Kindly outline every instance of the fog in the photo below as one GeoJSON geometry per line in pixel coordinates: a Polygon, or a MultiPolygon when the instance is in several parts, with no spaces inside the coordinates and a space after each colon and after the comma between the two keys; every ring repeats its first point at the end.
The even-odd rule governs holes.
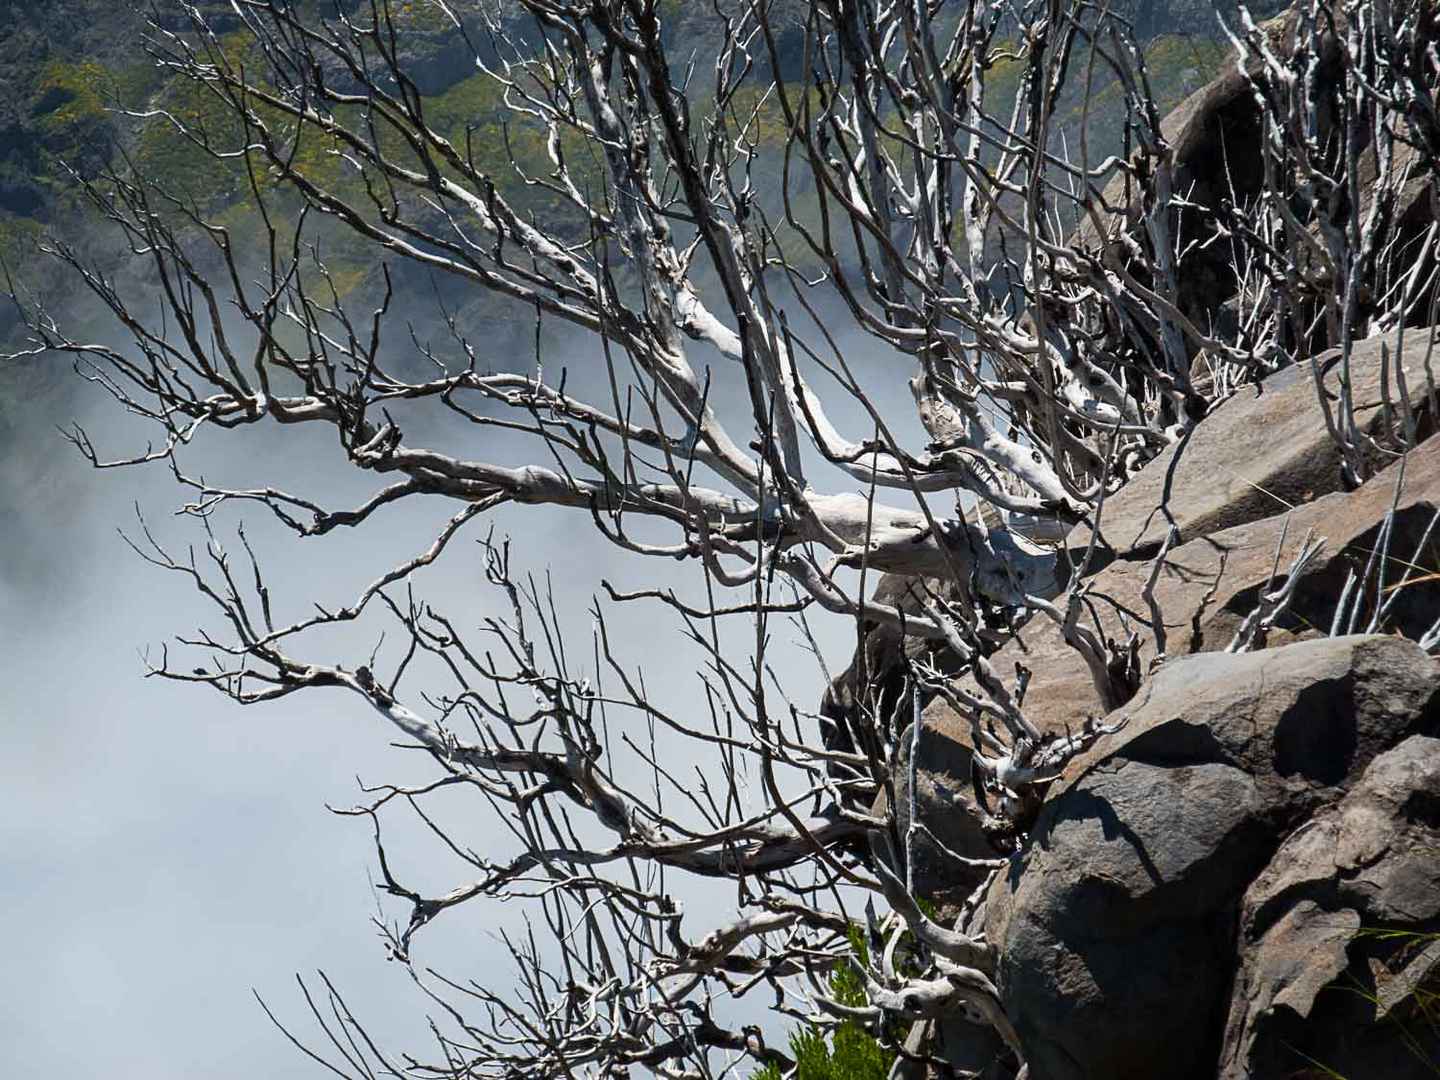
{"type": "MultiPolygon", "coordinates": [[[[163,464],[96,473],[55,431],[78,416],[105,457],[141,451],[153,434],[91,385],[46,375],[17,412],[0,467],[0,635],[6,655],[0,688],[0,909],[13,933],[0,990],[0,1061],[6,1078],[315,1076],[324,1074],[267,1021],[255,993],[302,1037],[316,1036],[294,977],[324,970],[382,1046],[427,1055],[426,1005],[401,965],[389,962],[372,918],[405,919],[409,909],[374,890],[375,854],[368,823],[327,812],[363,800],[358,784],[418,782],[435,776],[428,757],[389,745],[396,734],[349,693],[312,691],[242,709],[208,689],[144,677],[144,656],[201,625],[224,630],[187,580],[143,563],[116,532],[136,534],[137,510],[172,552],[205,542],[196,521],[173,513],[187,498],[163,464]]],[[[424,549],[456,506],[440,499],[407,499],[358,528],[300,541],[258,507],[216,515],[216,534],[231,547],[242,517],[267,574],[280,620],[348,602],[391,565],[424,549]]],[[[593,598],[605,578],[620,590],[671,586],[685,596],[702,597],[699,567],[631,555],[605,544],[582,512],[506,506],[486,519],[514,542],[515,570],[549,573],[564,637],[590,650],[593,598]]],[[[209,433],[182,455],[187,471],[219,484],[280,486],[333,508],[357,504],[380,485],[347,465],[331,433],[266,425],[251,430],[209,433]]],[[[667,609],[648,603],[605,606],[612,640],[622,658],[642,665],[652,700],[682,716],[696,700],[702,653],[683,642],[667,609]]],[[[446,913],[415,938],[416,965],[502,989],[511,975],[496,933],[518,923],[518,905],[479,900],[446,913]]],[[[467,628],[500,611],[500,597],[483,582],[479,524],[457,537],[441,561],[415,575],[416,592],[467,628]]],[[[465,882],[464,868],[417,822],[398,814],[386,818],[385,844],[406,884],[434,894],[465,882]]],[[[446,415],[401,415],[408,442],[499,460],[537,460],[534,447],[446,415]]],[[[775,619],[771,659],[798,705],[815,708],[824,683],[818,666],[798,645],[799,632],[775,619]]],[[[382,622],[366,619],[295,646],[301,658],[355,667],[375,648],[382,622]]],[[[918,430],[898,359],[873,357],[851,342],[883,411],[911,436],[918,430]]],[[[672,876],[666,884],[687,906],[686,934],[696,938],[733,908],[731,890],[672,876]]],[[[504,835],[478,801],[443,801],[457,839],[498,860],[504,835]]],[[[547,343],[547,371],[570,364],[572,390],[602,379],[593,342],[561,335],[547,343]]],[[[819,612],[811,623],[832,673],[844,667],[854,643],[853,622],[819,612]]],[[[736,371],[715,370],[722,416],[744,409],[736,371]]],[[[727,638],[744,661],[754,630],[739,620],[727,638]]],[[[822,465],[820,486],[837,491],[855,484],[822,465]]],[[[835,410],[841,425],[870,425],[852,406],[835,410]]],[[[401,695],[419,706],[416,686],[401,695]]]]}

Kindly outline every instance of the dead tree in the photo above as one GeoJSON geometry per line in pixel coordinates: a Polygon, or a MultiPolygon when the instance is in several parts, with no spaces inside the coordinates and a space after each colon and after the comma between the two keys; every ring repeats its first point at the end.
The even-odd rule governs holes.
{"type": "MultiPolygon", "coordinates": [[[[1101,518],[1105,497],[1233,390],[1314,351],[1434,318],[1436,229],[1404,237],[1389,210],[1406,181],[1434,173],[1436,64],[1423,3],[1304,7],[1277,31],[1241,12],[1227,23],[1265,131],[1264,183],[1195,229],[1139,43],[1123,16],[1089,2],[719,0],[709,15],[724,28],[718,57],[693,56],[667,37],[657,0],[517,0],[516,5],[340,3],[323,14],[287,0],[233,0],[244,34],[220,36],[192,6],[186,29],[155,29],[151,55],[222,107],[224,130],[154,108],[136,110],[238,170],[259,228],[243,236],[154,178],[120,167],[83,189],[149,267],[164,318],[152,320],[78,249],[52,246],[130,335],[124,347],[77,339],[40,307],[27,311],[37,350],[63,353],[161,436],[142,456],[106,462],[79,428],[72,439],[96,466],[166,460],[209,538],[202,557],[175,558],[142,532],[135,548],[163,569],[187,576],[222,614],[226,635],[199,634],[200,665],[159,663],[153,674],[203,684],[248,705],[322,686],[346,691],[434,758],[438,778],[422,789],[384,788],[357,812],[373,820],[384,888],[413,908],[390,946],[407,963],[414,932],[452,908],[506,895],[533,903],[543,935],[514,943],[519,989],[463,987],[473,1011],[442,1002],[454,1025],[429,1063],[370,1045],[341,1006],[338,1068],[357,1075],[521,1076],[616,1075],[637,1064],[671,1076],[709,1076],[740,1060],[789,1066],[758,1030],[727,1026],[712,989],[773,988],[778,1009],[822,1023],[927,1017],[961,1005],[993,1024],[1024,1063],[994,986],[994,947],[928,917],[910,887],[893,808],[892,765],[914,695],[946,691],[981,729],[978,771],[1016,815],[1091,733],[1049,742],[1026,720],[1016,687],[986,662],[998,634],[1030,616],[1058,620],[1113,704],[1131,694],[1120,647],[1086,628],[1084,582],[1096,545],[1060,541],[1101,518]],[[611,651],[602,613],[593,672],[565,657],[545,598],[511,571],[508,547],[487,540],[486,573],[512,612],[478,628],[413,597],[406,580],[502,502],[567,506],[604,542],[643,557],[699,562],[713,585],[711,605],[696,608],[660,591],[610,598],[662,603],[712,655],[697,716],[663,713],[611,651]],[[765,626],[775,614],[824,612],[933,642],[984,690],[963,695],[922,664],[882,711],[856,696],[849,741],[821,741],[815,717],[778,699],[766,683],[765,626]],[[367,526],[419,495],[452,500],[456,511],[428,549],[383,573],[345,608],[275,619],[259,558],[222,549],[216,522],[230,508],[261,507],[302,537],[367,526]],[[396,334],[389,318],[390,273],[419,271],[499,294],[596,341],[611,392],[585,401],[567,387],[563,359],[507,368],[450,320],[445,347],[396,334]],[[402,47],[411,6],[445,21],[503,90],[513,123],[542,133],[549,163],[487,174],[469,138],[457,142],[433,126],[402,47]],[[222,490],[185,471],[184,450],[197,437],[268,424],[324,426],[354,469],[377,475],[375,495],[354,508],[326,507],[274,486],[222,490]],[[459,787],[491,806],[524,853],[498,865],[447,839],[473,880],[440,897],[418,894],[394,873],[380,834],[381,811],[459,787]],[[832,327],[839,310],[851,330],[901,358],[929,442],[906,446],[867,395],[832,327]],[[392,415],[425,407],[534,439],[532,464],[507,466],[416,443],[392,415]],[[369,243],[386,283],[374,311],[358,315],[337,286],[313,237],[334,229],[369,243]],[[1200,319],[1184,298],[1186,265],[1198,244],[1233,247],[1239,319],[1200,319]],[[666,871],[738,882],[736,919],[693,939],[664,888],[666,871]],[[627,735],[644,777],[612,769],[600,717],[693,740],[709,767],[683,776],[627,735]],[[322,629],[380,609],[405,641],[391,669],[312,647],[322,629]],[[707,626],[731,618],[755,622],[756,656],[726,656],[707,626]],[[832,1001],[823,976],[840,964],[858,969],[869,1004],[832,1001]],[[877,602],[867,587],[882,572],[912,583],[906,603],[877,602]],[[712,404],[722,380],[750,402],[741,427],[712,404]],[[554,210],[544,221],[517,208],[518,191],[542,191],[554,210]],[[414,657],[430,658],[449,684],[414,686],[414,657]],[[820,461],[843,469],[854,490],[818,487],[820,461]],[[869,419],[853,432],[833,422],[840,399],[869,419]],[[862,965],[847,940],[858,925],[873,942],[862,965]],[[1096,130],[1100,87],[1121,103],[1096,130]],[[804,55],[782,57],[781,38],[799,28],[804,55]],[[841,569],[861,570],[859,592],[841,585],[841,569]],[[889,913],[858,917],[868,893],[889,913]]],[[[1343,396],[1330,413],[1333,434],[1361,471],[1363,441],[1343,396]]],[[[1409,417],[1391,450],[1417,438],[1409,417]]]]}

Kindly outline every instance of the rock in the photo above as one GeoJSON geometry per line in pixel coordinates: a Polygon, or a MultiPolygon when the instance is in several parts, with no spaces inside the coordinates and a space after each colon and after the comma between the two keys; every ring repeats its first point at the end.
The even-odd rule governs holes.
{"type": "MultiPolygon", "coordinates": [[[[1236,527],[1186,544],[1168,553],[1154,593],[1165,620],[1168,653],[1173,657],[1226,648],[1263,591],[1270,590],[1278,547],[1282,575],[1310,530],[1327,539],[1326,547],[1309,566],[1290,607],[1270,637],[1274,645],[1327,633],[1348,572],[1363,572],[1393,501],[1398,467],[1392,466],[1354,492],[1330,494],[1289,514],[1236,527]]],[[[1008,680],[1019,663],[1031,672],[1023,712],[1045,735],[1079,731],[1088,720],[1107,712],[1085,663],[1049,619],[1036,619],[990,658],[993,665],[1008,680]]],[[[957,853],[970,859],[994,854],[982,833],[970,778],[972,736],[969,723],[937,698],[924,711],[918,788],[923,819],[957,853]]],[[[1150,562],[1116,561],[1093,578],[1087,616],[1107,637],[1123,641],[1132,627],[1142,635],[1138,655],[1141,672],[1148,668],[1155,649],[1143,593],[1151,571],[1150,562]]],[[[1403,489],[1392,530],[1391,549],[1397,559],[1414,560],[1419,542],[1440,506],[1440,439],[1430,439],[1407,457],[1403,489]]],[[[1394,625],[1416,638],[1440,615],[1440,578],[1405,586],[1394,603],[1394,625]]],[[[975,882],[974,873],[952,863],[929,872],[953,874],[958,885],[975,882]]],[[[1440,550],[1433,537],[1419,561],[1427,571],[1440,567],[1440,550]]]]}
{"type": "MultiPolygon", "coordinates": [[[[883,760],[891,752],[890,739],[895,738],[893,777],[897,799],[896,822],[897,836],[903,843],[909,824],[910,703],[900,700],[908,685],[908,663],[920,660],[949,675],[959,674],[958,659],[942,644],[914,637],[903,637],[894,627],[869,622],[862,627],[859,644],[849,666],[826,689],[819,709],[821,738],[826,750],[855,751],[856,736],[883,760]]],[[[940,845],[987,858],[991,853],[975,815],[947,814],[923,819],[933,836],[920,833],[909,852],[915,863],[912,880],[920,893],[948,912],[964,901],[983,878],[983,872],[946,858],[940,845]]],[[[917,589],[937,591],[943,586],[937,579],[915,580],[884,574],[871,598],[912,615],[921,612],[917,589]]],[[[949,775],[923,768],[918,774],[920,806],[949,805],[959,794],[951,791],[949,775]]],[[[888,814],[888,791],[882,787],[866,809],[879,818],[888,814]]],[[[933,733],[921,727],[920,761],[929,762],[933,733]]],[[[831,775],[841,775],[845,767],[830,765],[831,775]]]]}
{"type": "MultiPolygon", "coordinates": [[[[1213,1078],[1222,1053],[1239,909],[1269,865],[1282,872],[1290,860],[1282,848],[1305,822],[1353,791],[1357,808],[1365,803],[1369,766],[1410,736],[1440,730],[1440,683],[1435,662],[1413,643],[1394,637],[1360,636],[1300,642],[1262,653],[1196,655],[1166,664],[1131,705],[1109,719],[1125,725],[1073,761],[1044,805],[1026,848],[988,892],[985,913],[986,937],[1001,949],[997,981],[1005,1007],[1027,1050],[1032,1080],[1072,1080],[1129,1077],[1213,1078]]],[[[1304,977],[1317,988],[1333,977],[1347,925],[1315,924],[1312,911],[1296,909],[1287,931],[1316,943],[1304,977]]],[[[1440,886],[1432,875],[1414,886],[1432,902],[1440,902],[1440,886]]],[[[1398,873],[1383,888],[1398,896],[1398,873]]],[[[1295,983],[1288,991],[1301,1000],[1307,988],[1295,983]]],[[[1384,843],[1383,828],[1367,835],[1384,843]]]]}
{"type": "Polygon", "coordinates": [[[906,1056],[897,1060],[888,1080],[939,1080],[957,1076],[983,1080],[1014,1080],[1016,1070],[1011,1055],[993,1028],[987,1023],[968,1017],[963,1009],[956,1009],[936,1019],[919,1021],[912,1025],[904,1044],[906,1056]]]}
{"type": "MultiPolygon", "coordinates": [[[[1136,558],[1152,556],[1162,545],[1169,525],[1162,509],[1167,486],[1171,494],[1169,508],[1184,542],[1279,513],[1285,509],[1343,489],[1339,454],[1328,432],[1309,362],[1278,371],[1254,388],[1244,388],[1222,403],[1193,429],[1188,439],[1165,449],[1105,503],[1101,518],[1101,535],[1118,558],[1136,558]]],[[[1435,328],[1407,334],[1403,351],[1397,358],[1389,340],[1379,339],[1355,343],[1351,356],[1351,382],[1357,425],[1368,434],[1380,436],[1394,419],[1385,398],[1398,408],[1394,361],[1402,364],[1410,405],[1418,414],[1427,411],[1426,355],[1440,334],[1435,328]],[[1381,359],[1388,352],[1388,371],[1381,359]]],[[[1333,401],[1341,378],[1338,349],[1316,358],[1333,401]]],[[[1089,539],[1089,526],[1081,525],[1071,532],[1069,547],[1082,550],[1089,539]]],[[[1433,430],[1434,416],[1427,416],[1423,431],[1433,430]]]]}
{"type": "MultiPolygon", "coordinates": [[[[862,714],[868,710],[888,720],[894,711],[907,682],[906,662],[927,656],[946,670],[954,670],[954,658],[945,650],[936,651],[935,643],[901,634],[895,627],[867,621],[861,627],[857,649],[848,668],[825,689],[820,708],[823,742],[826,748],[852,752],[855,746],[853,726],[863,735],[874,727],[862,714]]],[[[889,574],[882,576],[871,597],[872,602],[893,607],[909,616],[923,612],[918,597],[943,588],[937,579],[916,580],[889,574]]]]}
{"type": "MultiPolygon", "coordinates": [[[[968,865],[948,855],[951,851],[966,859],[994,858],[996,853],[987,837],[971,791],[968,755],[961,767],[955,760],[954,743],[922,722],[918,757],[923,766],[916,770],[917,808],[926,831],[917,833],[909,854],[914,863],[912,880],[917,891],[946,912],[957,910],[987,875],[983,867],[968,865]],[[935,767],[943,760],[949,767],[935,767]]],[[[910,819],[909,784],[910,740],[908,728],[900,741],[895,765],[896,829],[901,839],[907,835],[910,819]]],[[[871,811],[883,813],[885,807],[883,794],[871,811]]]]}
{"type": "MultiPolygon", "coordinates": [[[[912,708],[900,699],[908,686],[908,663],[921,660],[948,674],[958,673],[958,660],[945,646],[924,639],[902,636],[895,627],[869,621],[861,626],[859,644],[849,666],[825,690],[819,711],[821,740],[826,749],[854,753],[857,742],[883,760],[891,751],[890,740],[896,736],[895,786],[898,799],[897,830],[902,838],[909,824],[908,765],[911,743],[908,733],[912,708]]],[[[922,836],[914,845],[915,883],[922,894],[947,905],[964,899],[981,878],[968,870],[955,877],[952,862],[943,859],[930,839],[922,836]]],[[[920,614],[922,589],[937,593],[943,586],[937,579],[916,580],[888,574],[881,577],[871,599],[910,614],[920,614]]],[[[942,821],[927,822],[944,844],[970,850],[980,842],[977,822],[958,816],[942,821]],[[961,830],[958,834],[949,829],[951,822],[961,830]]],[[[936,789],[932,774],[921,773],[921,801],[949,798],[948,792],[936,789]]],[[[888,792],[882,787],[867,809],[878,817],[888,813],[888,792]]],[[[847,767],[831,763],[831,775],[850,775],[847,767]]],[[[929,752],[922,742],[921,759],[929,752]]]]}
{"type": "Polygon", "coordinates": [[[1291,834],[1245,895],[1239,934],[1240,969],[1231,998],[1220,1075],[1225,1080],[1285,1074],[1310,1062],[1347,1076],[1432,1077],[1440,1055],[1440,1032],[1429,1024],[1408,1025],[1414,1044],[1397,1037],[1396,1020],[1406,1011],[1415,1012],[1415,990],[1432,985],[1440,968],[1440,885],[1440,740],[1416,735],[1373,760],[1356,786],[1340,801],[1291,834]]]}
{"type": "MultiPolygon", "coordinates": [[[[1227,208],[1253,205],[1263,192],[1265,172],[1264,132],[1250,80],[1229,62],[1217,77],[1188,97],[1161,121],[1161,133],[1170,150],[1173,191],[1183,195],[1183,209],[1169,215],[1176,249],[1184,252],[1177,274],[1179,308],[1199,326],[1223,331],[1223,306],[1237,291],[1236,266],[1220,225],[1227,208]]],[[[1086,218],[1074,239],[1080,246],[1104,252],[1143,275],[1121,233],[1145,245],[1141,203],[1133,199],[1130,179],[1123,174],[1115,176],[1104,190],[1099,222],[1086,218]]],[[[1435,217],[1430,194],[1435,180],[1401,139],[1395,147],[1394,175],[1400,178],[1387,219],[1401,248],[1417,243],[1435,217]]],[[[1307,74],[1330,97],[1318,113],[1318,128],[1313,137],[1322,145],[1333,137],[1340,67],[1340,45],[1333,33],[1322,33],[1318,48],[1310,56],[1315,66],[1307,74]]],[[[1297,22],[1311,5],[1296,4],[1288,11],[1262,24],[1272,53],[1285,61],[1293,55],[1297,22]]],[[[1368,214],[1376,193],[1377,165],[1373,146],[1362,156],[1358,173],[1362,219],[1368,214]]],[[[1253,78],[1262,68],[1252,58],[1247,71],[1253,78]]],[[[1435,38],[1433,17],[1425,36],[1435,38]]]]}
{"type": "MultiPolygon", "coordinates": [[[[1215,212],[1228,201],[1240,206],[1258,197],[1264,182],[1263,130],[1250,82],[1230,63],[1219,76],[1184,100],[1161,121],[1161,133],[1171,149],[1173,191],[1185,193],[1186,212],[1172,215],[1172,227],[1180,231],[1176,249],[1187,252],[1179,267],[1180,309],[1203,327],[1236,288],[1236,272],[1228,245],[1212,242],[1217,231],[1215,212]]],[[[1102,217],[1105,236],[1087,219],[1078,231],[1077,242],[1092,249],[1109,248],[1128,263],[1120,232],[1140,233],[1141,206],[1132,200],[1128,177],[1119,174],[1104,188],[1103,203],[1111,212],[1102,217]]],[[[1292,10],[1264,24],[1271,48],[1286,57],[1297,13],[1292,10]]],[[[1319,60],[1318,78],[1333,83],[1337,68],[1338,50],[1329,38],[1319,60]]]]}

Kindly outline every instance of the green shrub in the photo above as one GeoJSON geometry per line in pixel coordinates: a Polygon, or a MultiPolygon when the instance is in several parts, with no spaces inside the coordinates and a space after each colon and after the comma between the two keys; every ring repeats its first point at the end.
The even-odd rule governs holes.
{"type": "MultiPolygon", "coordinates": [[[[845,1020],[831,1031],[828,1038],[822,1029],[811,1027],[800,1028],[792,1032],[789,1039],[790,1051],[796,1062],[794,1080],[885,1080],[897,1056],[896,1052],[886,1049],[877,1037],[856,1021],[845,1020]]],[[[840,1004],[851,1007],[866,1006],[868,1001],[861,978],[850,965],[840,965],[829,977],[830,996],[840,1004]]],[[[868,954],[860,929],[852,925],[849,935],[852,951],[863,965],[868,954]]],[[[779,1067],[770,1064],[754,1073],[755,1080],[783,1080],[779,1067]]],[[[886,1033],[898,1037],[901,1032],[886,1033]]]]}
{"type": "Polygon", "coordinates": [[[56,60],[46,65],[36,86],[32,113],[43,159],[62,159],[85,173],[104,157],[111,137],[111,122],[102,93],[107,78],[104,69],[92,61],[70,63],[56,60]]]}

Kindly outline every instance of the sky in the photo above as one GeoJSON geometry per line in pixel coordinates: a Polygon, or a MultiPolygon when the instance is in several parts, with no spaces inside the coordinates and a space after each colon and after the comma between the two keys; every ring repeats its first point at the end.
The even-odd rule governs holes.
{"type": "MultiPolygon", "coordinates": [[[[427,1050],[426,1005],[401,965],[389,962],[372,918],[407,913],[374,891],[375,855],[368,824],[327,811],[362,799],[357,783],[424,781],[436,773],[423,756],[388,745],[395,733],[351,695],[323,690],[245,709],[203,688],[144,678],[144,653],[215,619],[187,583],[141,562],[116,531],[135,531],[137,508],[172,551],[204,541],[194,521],[173,514],[184,497],[163,465],[96,473],[55,431],[78,416],[106,457],[143,448],[147,431],[73,376],[29,400],[0,468],[0,868],[0,915],[11,930],[0,986],[0,1072],[6,1079],[306,1077],[325,1075],[269,1024],[255,993],[301,1037],[316,1036],[295,978],[325,971],[366,1026],[390,1049],[427,1050]]],[[[366,527],[301,542],[253,510],[243,515],[280,606],[297,615],[312,601],[343,604],[393,563],[424,548],[454,504],[408,500],[366,527]]],[[[589,647],[591,598],[604,576],[620,590],[670,584],[694,593],[699,569],[629,555],[599,542],[583,517],[559,509],[503,508],[492,520],[515,544],[516,569],[551,573],[564,634],[589,647]]],[[[281,483],[335,507],[363,499],[376,483],[349,468],[324,432],[267,427],[202,442],[185,456],[188,467],[221,484],[281,483]]],[[[486,901],[451,911],[416,937],[416,962],[503,989],[509,961],[494,934],[520,916],[515,906],[486,901]]],[[[622,655],[643,661],[652,696],[681,711],[694,701],[699,654],[684,651],[668,614],[648,604],[611,608],[612,633],[622,655]]],[[[416,579],[419,592],[472,626],[499,601],[484,585],[474,530],[416,579]]],[[[387,818],[386,847],[421,891],[447,890],[467,879],[417,822],[387,818]]],[[[824,682],[813,660],[791,645],[799,634],[781,626],[775,658],[798,703],[815,708],[824,682]]],[[[696,938],[731,911],[727,890],[671,879],[696,938]]],[[[371,651],[377,630],[369,624],[327,636],[306,656],[353,667],[371,651]]],[[[498,832],[483,806],[446,805],[457,837],[484,852],[498,832]]],[[[833,673],[845,667],[855,638],[848,620],[821,617],[813,623],[833,673]]],[[[913,415],[903,378],[883,378],[880,396],[888,415],[913,415]]],[[[433,433],[439,439],[477,440],[446,420],[433,433]]],[[[573,361],[584,346],[562,342],[557,354],[573,361]]],[[[216,526],[233,545],[236,515],[216,526]]],[[[488,457],[519,452],[513,447],[487,446],[488,457]]]]}
{"type": "MultiPolygon", "coordinates": [[[[251,989],[302,1031],[306,1014],[293,975],[327,971],[366,1021],[398,1041],[422,1042],[424,1013],[402,968],[388,962],[371,920],[378,908],[369,882],[375,855],[367,826],[325,810],[360,800],[356,781],[419,779],[426,771],[411,755],[390,749],[373,713],[335,695],[298,695],[268,707],[241,709],[211,691],[145,678],[142,652],[211,619],[188,585],[139,561],[115,531],[134,527],[137,502],[166,541],[196,542],[196,530],[169,516],[178,492],[160,470],[109,472],[99,486],[85,463],[52,431],[48,446],[24,448],[48,461],[47,507],[7,507],[5,538],[40,550],[23,561],[27,576],[0,584],[0,636],[7,652],[0,703],[0,907],[13,934],[0,991],[0,1070],[7,1078],[117,1076],[148,1078],[318,1075],[267,1021],[251,989]]],[[[324,559],[282,567],[276,590],[315,584],[321,595],[340,596],[390,552],[366,536],[364,544],[332,545],[324,559]]],[[[454,966],[493,967],[495,947],[478,928],[461,919],[436,927],[435,943],[454,966]]],[[[260,447],[241,455],[253,465],[260,447]]],[[[271,539],[261,520],[250,527],[271,539]]]]}

